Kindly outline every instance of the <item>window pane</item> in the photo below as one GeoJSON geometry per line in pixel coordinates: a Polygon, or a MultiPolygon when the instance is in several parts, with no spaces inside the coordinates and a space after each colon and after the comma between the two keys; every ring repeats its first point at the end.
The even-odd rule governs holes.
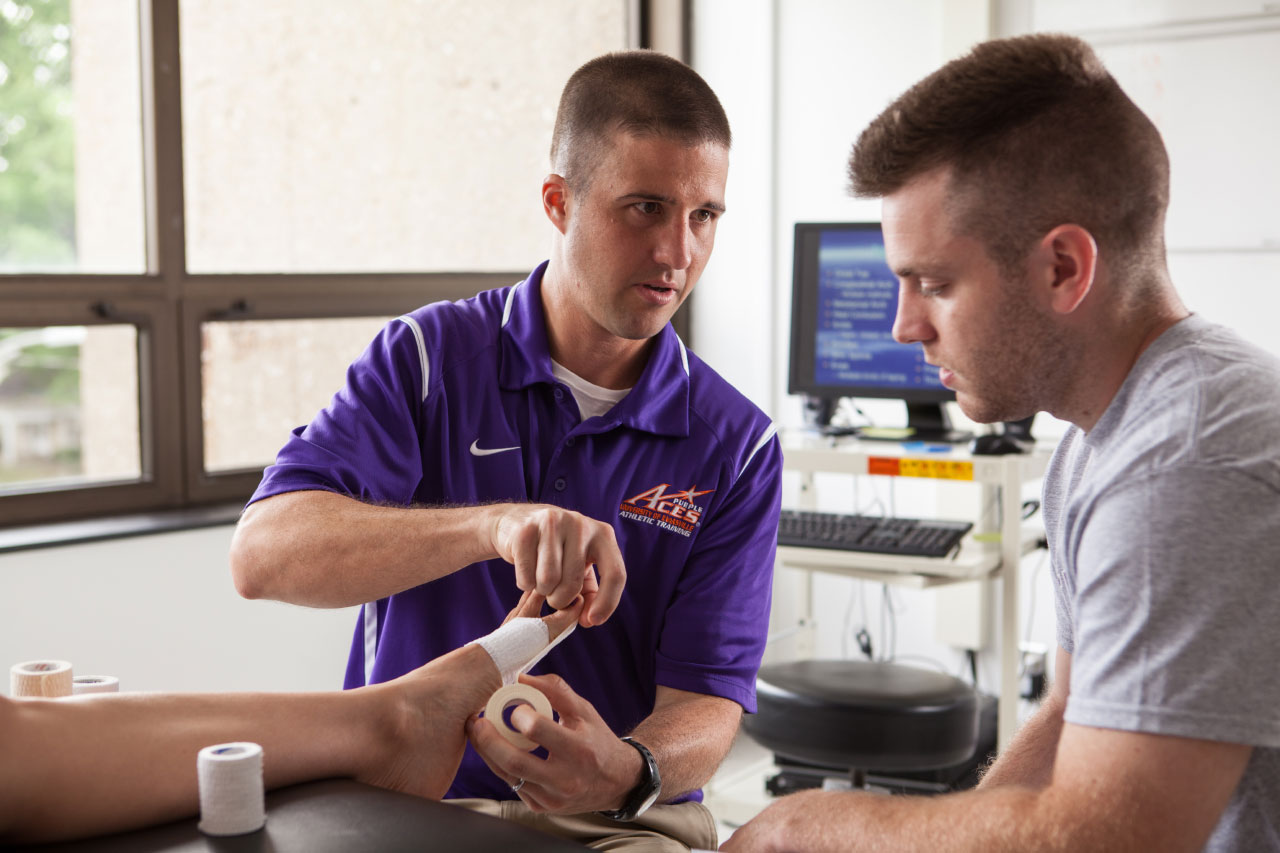
{"type": "Polygon", "coordinates": [[[589,57],[627,46],[628,3],[623,0],[447,0],[360,4],[337,0],[182,0],[181,21],[187,258],[191,272],[439,271],[523,271],[545,257],[548,234],[539,196],[559,92],[570,73],[589,57]]]}
{"type": "Polygon", "coordinates": [[[136,0],[0,0],[0,273],[43,272],[131,273],[144,271],[144,256],[138,10],[136,0]]]}
{"type": "Polygon", "coordinates": [[[343,384],[346,369],[391,317],[302,320],[211,322],[202,326],[202,372],[205,470],[210,473],[247,468],[261,468],[271,463],[293,428],[308,423],[343,384]]]}
{"type": "Polygon", "coordinates": [[[85,485],[105,481],[135,480],[141,477],[137,380],[137,333],[133,325],[0,328],[0,493],[32,490],[47,486],[85,485]]]}

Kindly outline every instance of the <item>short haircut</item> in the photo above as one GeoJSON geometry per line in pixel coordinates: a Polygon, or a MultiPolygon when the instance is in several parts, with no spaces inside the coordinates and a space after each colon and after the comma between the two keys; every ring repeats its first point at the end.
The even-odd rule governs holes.
{"type": "Polygon", "coordinates": [[[1168,201],[1169,163],[1157,128],[1125,94],[1088,45],[1076,38],[1053,33],[979,43],[970,53],[943,66],[905,92],[864,130],[853,147],[849,166],[853,194],[868,197],[889,196],[920,175],[940,167],[950,167],[952,193],[949,212],[959,231],[982,240],[992,258],[1006,271],[1019,270],[1032,244],[1055,226],[1071,223],[1085,227],[1098,243],[1100,253],[1114,268],[1137,270],[1153,261],[1162,262],[1164,249],[1163,224],[1168,201]]]}
{"type": "Polygon", "coordinates": [[[638,136],[663,136],[691,146],[709,142],[729,147],[732,139],[728,120],[715,93],[691,67],[669,56],[648,49],[609,53],[588,61],[571,76],[561,95],[550,150],[552,167],[575,188],[585,188],[614,132],[621,131],[638,136]]]}

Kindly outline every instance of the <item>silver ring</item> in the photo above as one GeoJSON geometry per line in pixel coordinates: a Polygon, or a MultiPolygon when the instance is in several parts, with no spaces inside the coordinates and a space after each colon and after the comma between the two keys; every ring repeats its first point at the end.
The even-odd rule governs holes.
{"type": "Polygon", "coordinates": [[[521,778],[514,784],[510,785],[510,788],[513,793],[518,793],[522,788],[525,784],[525,778],[521,778]]]}

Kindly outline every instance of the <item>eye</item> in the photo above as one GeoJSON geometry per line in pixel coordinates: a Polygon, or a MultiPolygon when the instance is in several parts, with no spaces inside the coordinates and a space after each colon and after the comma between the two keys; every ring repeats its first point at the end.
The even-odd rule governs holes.
{"type": "Polygon", "coordinates": [[[661,207],[660,203],[653,201],[641,201],[634,204],[634,207],[643,214],[648,215],[658,215],[661,211],[661,207]]]}
{"type": "Polygon", "coordinates": [[[927,280],[921,280],[919,286],[919,291],[922,296],[929,297],[933,297],[940,296],[947,289],[947,283],[927,280]]]}
{"type": "Polygon", "coordinates": [[[710,210],[704,209],[698,209],[692,214],[692,218],[695,222],[702,223],[708,223],[714,221],[716,217],[716,213],[710,210]]]}

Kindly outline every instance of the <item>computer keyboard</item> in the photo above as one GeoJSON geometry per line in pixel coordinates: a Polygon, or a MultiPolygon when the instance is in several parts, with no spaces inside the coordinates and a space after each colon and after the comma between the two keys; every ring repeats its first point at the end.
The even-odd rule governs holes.
{"type": "Polygon", "coordinates": [[[957,547],[961,539],[973,527],[971,522],[883,517],[783,509],[779,519],[778,544],[782,545],[912,556],[946,557],[957,547]]]}

